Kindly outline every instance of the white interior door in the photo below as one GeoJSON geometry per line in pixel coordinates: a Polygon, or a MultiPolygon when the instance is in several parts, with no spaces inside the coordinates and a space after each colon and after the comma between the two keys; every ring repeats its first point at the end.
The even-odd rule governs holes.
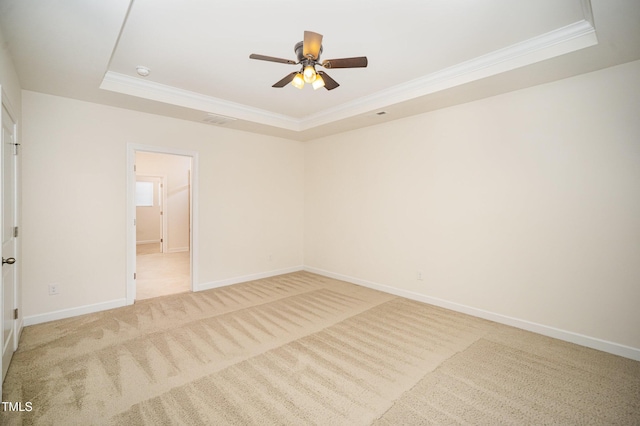
{"type": "Polygon", "coordinates": [[[15,123],[3,104],[2,111],[1,163],[2,167],[2,228],[1,232],[2,238],[2,326],[3,332],[2,349],[2,377],[3,381],[7,372],[11,358],[15,349],[16,320],[14,318],[14,311],[16,307],[16,269],[14,265],[15,261],[16,247],[16,161],[17,147],[15,139],[15,123]]]}
{"type": "Polygon", "coordinates": [[[164,240],[163,213],[164,206],[163,199],[163,181],[161,177],[136,176],[136,238],[137,244],[143,244],[158,243],[160,252],[165,251],[162,249],[164,240]]]}

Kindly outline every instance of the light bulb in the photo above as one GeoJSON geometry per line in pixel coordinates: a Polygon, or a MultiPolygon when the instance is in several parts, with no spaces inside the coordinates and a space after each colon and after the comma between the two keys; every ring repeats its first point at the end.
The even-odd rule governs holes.
{"type": "Polygon", "coordinates": [[[317,75],[315,70],[313,66],[309,65],[304,68],[303,74],[304,76],[304,81],[307,83],[313,83],[315,80],[317,75]]]}
{"type": "Polygon", "coordinates": [[[316,90],[325,86],[325,83],[321,75],[317,73],[315,81],[312,84],[314,90],[316,90]]]}
{"type": "Polygon", "coordinates": [[[301,73],[297,73],[293,80],[291,84],[295,87],[299,89],[302,89],[304,86],[305,82],[302,74],[301,73]]]}

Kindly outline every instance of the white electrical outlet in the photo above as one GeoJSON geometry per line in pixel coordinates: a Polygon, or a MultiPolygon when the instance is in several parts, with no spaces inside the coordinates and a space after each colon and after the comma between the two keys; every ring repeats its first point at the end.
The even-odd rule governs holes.
{"type": "Polygon", "coordinates": [[[49,295],[58,295],[59,293],[59,285],[57,284],[51,284],[48,286],[49,290],[49,295]]]}
{"type": "Polygon", "coordinates": [[[419,271],[417,273],[417,280],[423,280],[423,273],[419,271]]]}
{"type": "Polygon", "coordinates": [[[273,259],[273,257],[270,253],[268,256],[268,261],[272,261],[273,259]]]}

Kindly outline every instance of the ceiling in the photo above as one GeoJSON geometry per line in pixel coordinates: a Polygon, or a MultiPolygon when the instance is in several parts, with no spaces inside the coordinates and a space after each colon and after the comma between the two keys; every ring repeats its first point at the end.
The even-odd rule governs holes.
{"type": "Polygon", "coordinates": [[[395,0],[326,0],[307,12],[300,1],[274,0],[213,1],[209,0],[64,0],[44,2],[40,0],[0,0],[0,26],[24,89],[201,122],[219,121],[220,116],[234,119],[218,126],[302,140],[307,140],[449,106],[640,59],[640,0],[395,0]],[[326,70],[341,86],[331,91],[270,86],[300,66],[248,59],[254,53],[295,60],[294,44],[302,40],[305,29],[324,35],[322,59],[368,56],[368,68],[326,70]],[[137,75],[136,67],[142,65],[152,70],[148,78],[137,75]]]}

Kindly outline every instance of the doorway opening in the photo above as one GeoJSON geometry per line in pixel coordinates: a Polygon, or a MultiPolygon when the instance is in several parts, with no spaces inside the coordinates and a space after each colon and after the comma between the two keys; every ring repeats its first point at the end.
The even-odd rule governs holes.
{"type": "Polygon", "coordinates": [[[197,198],[196,183],[196,171],[197,157],[195,153],[136,145],[130,145],[128,155],[130,166],[127,176],[128,188],[128,213],[130,226],[128,231],[128,258],[127,303],[131,305],[134,301],[195,290],[194,266],[197,258],[195,251],[194,237],[196,224],[194,212],[197,198]]]}

